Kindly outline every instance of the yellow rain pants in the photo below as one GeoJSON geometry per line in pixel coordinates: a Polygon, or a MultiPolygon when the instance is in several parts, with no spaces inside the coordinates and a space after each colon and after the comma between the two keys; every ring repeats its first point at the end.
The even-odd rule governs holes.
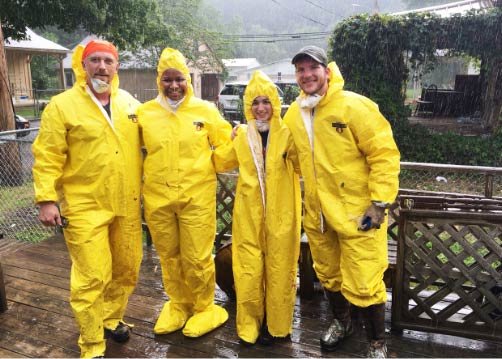
{"type": "Polygon", "coordinates": [[[105,352],[104,327],[114,329],[123,318],[129,297],[137,282],[142,253],[140,208],[141,152],[138,126],[133,116],[138,103],[129,93],[118,89],[118,76],[112,80],[111,108],[111,121],[85,84],[85,73],[81,63],[82,46],[74,53],[73,66],[77,79],[73,88],[52,98],[42,116],[41,129],[33,145],[35,163],[33,168],[36,202],[53,201],[60,204],[62,214],[70,222],[64,234],[72,262],[70,303],[80,329],[79,343],[82,357],[102,356],[105,352]]]}
{"type": "Polygon", "coordinates": [[[163,51],[159,62],[157,82],[159,89],[159,97],[144,104],[138,110],[138,117],[147,154],[144,165],[144,185],[143,189],[146,219],[161,263],[164,288],[169,297],[154,327],[154,332],[158,334],[168,333],[183,328],[183,334],[190,337],[198,337],[223,324],[228,318],[227,311],[214,304],[215,272],[212,253],[216,229],[216,170],[224,165],[226,156],[222,151],[230,152],[232,147],[230,137],[231,125],[223,119],[214,105],[194,97],[189,74],[183,55],[176,50],[168,48],[163,51]],[[177,69],[183,73],[188,83],[183,103],[173,111],[164,98],[160,84],[160,77],[166,69],[177,69]]]}
{"type": "Polygon", "coordinates": [[[280,114],[281,106],[276,87],[265,74],[256,70],[246,88],[244,100],[244,110],[249,126],[240,126],[234,141],[234,152],[239,164],[239,175],[233,212],[232,239],[232,259],[237,301],[237,331],[240,338],[252,344],[257,340],[265,314],[270,335],[283,338],[292,332],[292,320],[296,295],[296,276],[299,251],[301,218],[301,196],[298,176],[295,172],[289,157],[294,151],[290,132],[281,122],[280,114]],[[251,109],[252,101],[258,96],[266,96],[270,101],[273,109],[264,163],[262,139],[257,130],[251,109]]]}
{"type": "Polygon", "coordinates": [[[305,200],[304,226],[311,248],[316,272],[323,286],[330,291],[341,291],[345,298],[356,306],[364,307],[386,302],[386,294],[383,275],[388,265],[387,256],[387,222],[379,228],[364,232],[357,230],[358,222],[373,201],[393,202],[397,194],[400,155],[393,138],[390,125],[380,113],[376,104],[364,97],[342,89],[344,82],[336,64],[332,62],[327,66],[330,70],[328,91],[315,108],[310,121],[305,120],[313,112],[301,110],[297,102],[291,105],[285,117],[285,123],[291,130],[298,153],[302,175],[304,180],[305,200]],[[312,146],[305,128],[312,125],[312,146]]]}

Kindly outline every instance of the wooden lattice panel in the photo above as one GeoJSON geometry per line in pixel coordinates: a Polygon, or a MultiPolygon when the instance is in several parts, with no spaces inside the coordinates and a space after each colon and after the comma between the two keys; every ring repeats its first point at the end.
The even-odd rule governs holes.
{"type": "Polygon", "coordinates": [[[237,174],[230,173],[232,174],[220,174],[217,176],[218,184],[216,197],[217,201],[217,232],[215,240],[215,246],[218,250],[225,241],[231,238],[232,220],[232,214],[235,196],[235,190],[237,178],[237,174]]]}
{"type": "Polygon", "coordinates": [[[422,209],[401,208],[399,222],[399,245],[393,301],[393,328],[406,328],[479,338],[500,339],[502,335],[502,297],[500,293],[502,286],[502,214],[481,211],[471,212],[452,211],[447,208],[442,211],[423,209],[423,206],[416,206],[422,209]]]}

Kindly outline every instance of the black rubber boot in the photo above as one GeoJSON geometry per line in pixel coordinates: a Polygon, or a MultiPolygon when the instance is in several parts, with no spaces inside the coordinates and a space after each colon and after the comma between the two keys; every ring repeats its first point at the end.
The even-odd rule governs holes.
{"type": "Polygon", "coordinates": [[[340,292],[332,292],[325,290],[326,294],[333,312],[333,319],[327,330],[322,333],[320,340],[321,349],[328,351],[334,351],[341,341],[349,336],[353,333],[353,330],[350,312],[350,304],[340,292]]]}
{"type": "Polygon", "coordinates": [[[373,305],[366,308],[362,308],[363,318],[366,332],[369,343],[368,351],[366,356],[369,358],[387,358],[387,348],[385,342],[385,303],[373,305]]]}
{"type": "Polygon", "coordinates": [[[269,333],[266,318],[266,316],[265,316],[261,327],[259,337],[258,336],[257,342],[262,345],[267,346],[272,345],[274,342],[274,337],[269,333]]]}
{"type": "Polygon", "coordinates": [[[126,324],[122,322],[119,322],[118,326],[113,330],[105,328],[105,338],[110,338],[116,342],[118,343],[122,343],[127,341],[130,337],[131,328],[126,324]]]}
{"type": "Polygon", "coordinates": [[[241,344],[241,345],[246,347],[250,347],[254,346],[254,343],[252,343],[248,342],[241,338],[239,338],[239,344],[241,344]]]}

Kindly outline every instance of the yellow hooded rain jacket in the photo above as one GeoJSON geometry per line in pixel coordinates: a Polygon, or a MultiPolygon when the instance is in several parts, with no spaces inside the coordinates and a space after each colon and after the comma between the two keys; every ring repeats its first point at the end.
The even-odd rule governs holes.
{"type": "Polygon", "coordinates": [[[212,253],[216,229],[216,172],[225,162],[226,155],[231,149],[231,125],[223,119],[214,105],[194,97],[188,68],[184,56],[178,51],[167,47],[162,53],[159,61],[157,83],[159,90],[159,97],[142,105],[138,111],[138,117],[147,154],[144,164],[144,192],[145,215],[161,263],[164,287],[169,297],[157,321],[154,330],[157,334],[169,333],[183,328],[183,335],[197,338],[222,324],[228,319],[227,311],[214,304],[215,277],[212,253]],[[184,99],[177,109],[173,109],[166,100],[160,81],[162,74],[168,69],[175,69],[182,72],[187,82],[187,89],[184,99]]]}
{"type": "Polygon", "coordinates": [[[323,286],[330,291],[340,291],[353,304],[362,307],[386,302],[386,295],[383,275],[387,265],[387,221],[379,228],[364,232],[358,230],[359,221],[372,201],[393,202],[397,194],[400,155],[393,138],[391,127],[387,121],[380,113],[377,105],[365,97],[343,90],[344,81],[336,64],[332,62],[327,66],[330,70],[329,85],[327,92],[314,109],[302,110],[297,102],[292,104],[285,117],[285,123],[291,130],[297,150],[302,174],[304,180],[305,202],[304,227],[307,234],[314,261],[315,270],[323,286]],[[311,126],[312,144],[307,130],[311,126]]]}
{"type": "Polygon", "coordinates": [[[296,293],[296,279],[301,220],[301,196],[298,175],[294,171],[290,156],[294,153],[292,138],[288,128],[283,125],[280,117],[281,105],[276,87],[270,79],[260,71],[255,71],[245,91],[244,100],[244,110],[248,125],[241,125],[234,140],[234,153],[239,165],[239,175],[233,212],[232,239],[233,268],[237,298],[237,330],[239,337],[247,342],[254,343],[257,339],[265,313],[269,333],[276,337],[285,337],[292,332],[292,319],[296,293]],[[273,110],[264,161],[261,135],[256,128],[254,117],[251,110],[253,100],[260,96],[266,96],[270,100],[273,110]]]}
{"type": "Polygon", "coordinates": [[[84,48],[80,46],[73,55],[73,67],[76,77],[76,83],[71,89],[52,98],[43,113],[40,131],[33,145],[35,161],[33,169],[36,202],[51,201],[59,203],[62,215],[68,219],[69,226],[63,231],[72,261],[70,302],[80,328],[79,342],[83,358],[104,355],[103,326],[113,330],[123,318],[129,296],[132,292],[137,281],[142,252],[141,220],[140,212],[141,150],[137,120],[134,114],[138,103],[130,94],[118,88],[119,80],[117,75],[112,79],[111,105],[111,119],[86,84],[86,74],[82,64],[82,53],[84,48]]]}

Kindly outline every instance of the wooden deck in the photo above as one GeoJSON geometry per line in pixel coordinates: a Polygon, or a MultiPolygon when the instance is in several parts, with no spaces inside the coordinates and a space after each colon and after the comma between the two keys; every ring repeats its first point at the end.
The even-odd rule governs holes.
{"type": "MultiPolygon", "coordinates": [[[[108,340],[107,357],[364,357],[366,348],[366,342],[359,324],[359,331],[332,353],[321,352],[319,346],[320,331],[327,326],[330,317],[327,313],[327,303],[322,294],[318,292],[312,300],[298,300],[295,310],[294,329],[290,342],[281,342],[269,347],[260,346],[246,347],[239,345],[235,329],[235,303],[227,301],[225,294],[218,290],[216,294],[216,300],[228,309],[231,318],[224,326],[207,335],[197,339],[186,338],[179,332],[167,335],[156,336],[151,331],[165,299],[162,288],[159,263],[154,248],[145,247],[140,283],[130,300],[126,320],[135,324],[133,335],[127,343],[120,345],[108,340]]],[[[70,264],[63,238],[54,238],[38,244],[15,246],[7,246],[8,251],[0,253],[0,260],[3,270],[8,302],[8,310],[0,316],[0,357],[77,357],[79,353],[77,343],[78,333],[68,301],[69,295],[69,272],[70,264]]],[[[403,334],[388,333],[389,356],[397,357],[502,357],[502,342],[479,341],[456,337],[404,330],[403,334]]],[[[387,324],[390,324],[390,305],[389,301],[387,324]]]]}

